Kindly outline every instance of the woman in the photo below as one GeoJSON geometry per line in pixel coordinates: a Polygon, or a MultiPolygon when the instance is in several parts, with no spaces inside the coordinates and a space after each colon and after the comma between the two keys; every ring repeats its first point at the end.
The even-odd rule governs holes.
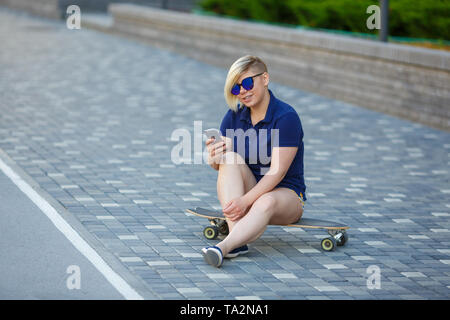
{"type": "Polygon", "coordinates": [[[300,119],[296,111],[289,105],[276,98],[268,88],[269,76],[266,65],[260,58],[248,55],[240,58],[232,64],[228,73],[224,89],[225,98],[230,109],[223,118],[220,129],[223,141],[215,143],[213,139],[207,139],[206,144],[209,155],[208,162],[218,173],[217,187],[218,197],[223,209],[230,231],[227,237],[215,246],[207,247],[201,250],[206,262],[216,267],[221,267],[224,258],[231,258],[248,252],[247,244],[256,240],[262,235],[268,225],[285,225],[297,222],[303,214],[306,187],[303,176],[303,132],[300,119]]]}

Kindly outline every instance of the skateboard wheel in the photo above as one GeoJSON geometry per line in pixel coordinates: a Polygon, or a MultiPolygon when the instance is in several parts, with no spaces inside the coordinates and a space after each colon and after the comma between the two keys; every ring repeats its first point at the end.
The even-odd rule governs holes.
{"type": "Polygon", "coordinates": [[[343,232],[340,238],[337,242],[337,245],[340,246],[344,246],[345,244],[348,240],[348,236],[346,232],[343,232]]]}
{"type": "Polygon", "coordinates": [[[220,234],[224,235],[228,235],[229,234],[229,230],[228,225],[226,221],[222,221],[218,226],[220,234]]]}
{"type": "Polygon", "coordinates": [[[208,226],[204,228],[203,233],[205,237],[206,238],[210,240],[216,239],[219,233],[219,231],[218,227],[214,226],[208,226]]]}
{"type": "Polygon", "coordinates": [[[333,251],[335,249],[336,245],[336,241],[333,237],[329,237],[322,240],[321,245],[322,249],[326,251],[333,251]]]}

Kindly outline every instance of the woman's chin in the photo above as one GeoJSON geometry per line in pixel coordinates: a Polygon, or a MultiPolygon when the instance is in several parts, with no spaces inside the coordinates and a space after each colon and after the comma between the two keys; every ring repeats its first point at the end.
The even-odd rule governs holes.
{"type": "Polygon", "coordinates": [[[244,106],[251,107],[254,105],[253,100],[253,99],[248,100],[250,101],[244,102],[246,101],[241,101],[241,102],[244,106]]]}

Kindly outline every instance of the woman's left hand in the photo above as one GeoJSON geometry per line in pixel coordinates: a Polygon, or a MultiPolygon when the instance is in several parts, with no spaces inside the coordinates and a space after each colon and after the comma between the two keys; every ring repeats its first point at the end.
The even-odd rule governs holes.
{"type": "Polygon", "coordinates": [[[250,205],[250,204],[244,196],[240,196],[242,197],[235,198],[228,202],[223,209],[224,216],[232,221],[235,221],[241,219],[247,212],[247,210],[250,205]]]}

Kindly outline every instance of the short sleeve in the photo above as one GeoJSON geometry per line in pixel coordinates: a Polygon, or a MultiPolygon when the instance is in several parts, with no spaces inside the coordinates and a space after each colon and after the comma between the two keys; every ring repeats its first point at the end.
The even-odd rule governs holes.
{"type": "Polygon", "coordinates": [[[279,147],[297,147],[300,145],[303,138],[303,132],[301,122],[299,117],[296,112],[288,112],[280,117],[276,122],[274,129],[279,129],[279,147]]]}
{"type": "Polygon", "coordinates": [[[232,111],[230,108],[223,118],[220,127],[220,131],[222,135],[222,136],[226,136],[226,129],[231,129],[233,128],[232,123],[232,111]]]}

